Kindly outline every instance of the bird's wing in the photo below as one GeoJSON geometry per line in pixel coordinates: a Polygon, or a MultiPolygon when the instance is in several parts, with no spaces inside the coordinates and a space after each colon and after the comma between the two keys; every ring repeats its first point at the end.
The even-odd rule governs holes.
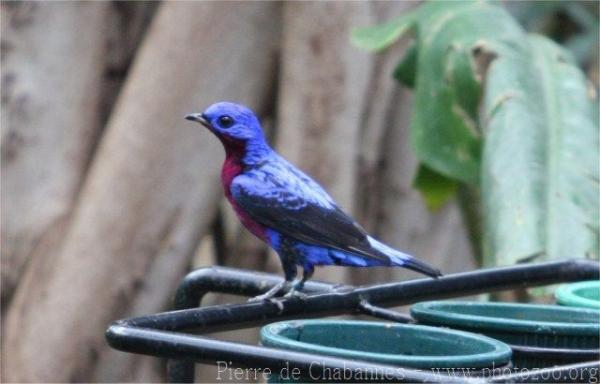
{"type": "Polygon", "coordinates": [[[372,247],[365,230],[339,208],[327,193],[315,182],[289,164],[279,162],[269,164],[236,177],[230,187],[234,199],[254,220],[285,235],[306,243],[355,253],[387,263],[389,259],[384,253],[372,247]]]}

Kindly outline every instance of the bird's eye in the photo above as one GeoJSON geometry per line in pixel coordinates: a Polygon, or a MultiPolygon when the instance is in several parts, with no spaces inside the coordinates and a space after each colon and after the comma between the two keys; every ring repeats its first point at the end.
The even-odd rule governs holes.
{"type": "Polygon", "coordinates": [[[229,128],[234,124],[234,120],[229,116],[225,115],[218,118],[218,122],[221,127],[227,129],[225,128],[229,128]]]}

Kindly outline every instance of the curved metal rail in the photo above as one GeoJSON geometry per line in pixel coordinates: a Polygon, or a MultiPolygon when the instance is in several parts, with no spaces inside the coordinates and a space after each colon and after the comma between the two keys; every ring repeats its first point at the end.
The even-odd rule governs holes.
{"type": "MultiPolygon", "coordinates": [[[[206,337],[181,333],[190,330],[205,333],[259,326],[278,320],[364,313],[387,319],[393,319],[396,313],[376,306],[388,307],[411,304],[420,301],[479,294],[497,291],[600,278],[600,266],[598,262],[587,260],[564,261],[487,269],[444,276],[437,280],[423,279],[361,287],[341,286],[311,281],[306,284],[306,290],[310,295],[305,298],[280,299],[279,304],[268,302],[223,305],[195,308],[207,292],[216,292],[252,296],[265,292],[282,279],[275,275],[218,267],[203,268],[190,273],[183,281],[176,294],[176,307],[181,310],[115,321],[107,330],[106,337],[110,345],[119,350],[173,359],[168,370],[171,382],[193,382],[194,363],[214,364],[218,361],[230,361],[236,366],[252,368],[260,367],[275,370],[288,365],[307,373],[315,361],[321,362],[314,372],[319,373],[324,369],[342,369],[350,366],[389,372],[381,380],[399,382],[462,381],[478,382],[484,379],[445,376],[403,367],[378,364],[366,361],[348,360],[322,355],[287,351],[278,349],[217,340],[206,337]]],[[[505,382],[511,382],[511,375],[506,375],[505,382]]]]}

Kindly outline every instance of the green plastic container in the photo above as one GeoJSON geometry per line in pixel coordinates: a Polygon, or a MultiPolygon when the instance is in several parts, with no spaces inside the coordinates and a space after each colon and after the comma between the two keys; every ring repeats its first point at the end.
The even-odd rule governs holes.
{"type": "Polygon", "coordinates": [[[484,336],[458,331],[418,325],[364,321],[330,320],[295,320],[270,324],[262,328],[260,336],[262,345],[289,350],[321,354],[351,359],[358,359],[393,365],[423,369],[436,368],[487,368],[504,366],[510,363],[511,351],[509,346],[501,342],[484,336]]]}
{"type": "Polygon", "coordinates": [[[572,284],[562,285],[556,290],[555,295],[557,303],[564,306],[600,309],[600,280],[594,281],[586,281],[572,284]]]}
{"type": "Polygon", "coordinates": [[[599,350],[600,339],[600,311],[588,309],[547,305],[450,301],[433,301],[414,304],[411,309],[411,315],[421,323],[446,327],[480,333],[512,345],[547,348],[547,352],[564,352],[552,354],[564,356],[545,357],[528,354],[514,353],[513,363],[515,367],[526,368],[546,367],[573,361],[576,351],[569,355],[568,350],[599,350]]]}

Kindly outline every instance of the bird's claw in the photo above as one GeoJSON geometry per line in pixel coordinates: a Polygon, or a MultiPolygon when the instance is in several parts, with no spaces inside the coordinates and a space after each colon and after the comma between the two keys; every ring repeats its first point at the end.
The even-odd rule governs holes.
{"type": "Polygon", "coordinates": [[[267,301],[277,306],[279,313],[283,312],[284,307],[281,299],[271,298],[272,299],[268,299],[267,301]]]}
{"type": "Polygon", "coordinates": [[[296,298],[303,299],[307,297],[308,296],[307,294],[295,289],[292,289],[284,295],[283,298],[287,299],[290,298],[296,298]]]}
{"type": "Polygon", "coordinates": [[[255,297],[253,297],[249,299],[248,300],[249,303],[259,302],[264,301],[268,301],[272,300],[272,297],[268,296],[265,294],[261,295],[259,295],[255,297]]]}
{"type": "Polygon", "coordinates": [[[283,311],[283,305],[280,299],[272,297],[266,297],[266,295],[259,295],[248,300],[249,303],[261,302],[265,302],[270,303],[276,305],[280,313],[281,312],[283,311]]]}
{"type": "Polygon", "coordinates": [[[273,297],[281,290],[273,289],[263,294],[249,299],[248,302],[252,303],[259,302],[267,302],[276,305],[280,313],[284,310],[283,300],[292,298],[305,299],[308,295],[293,287],[281,298],[273,297]]]}
{"type": "Polygon", "coordinates": [[[256,302],[265,301],[265,300],[269,301],[280,292],[282,291],[287,283],[287,282],[284,281],[277,284],[268,291],[265,293],[249,299],[248,302],[256,302]]]}

